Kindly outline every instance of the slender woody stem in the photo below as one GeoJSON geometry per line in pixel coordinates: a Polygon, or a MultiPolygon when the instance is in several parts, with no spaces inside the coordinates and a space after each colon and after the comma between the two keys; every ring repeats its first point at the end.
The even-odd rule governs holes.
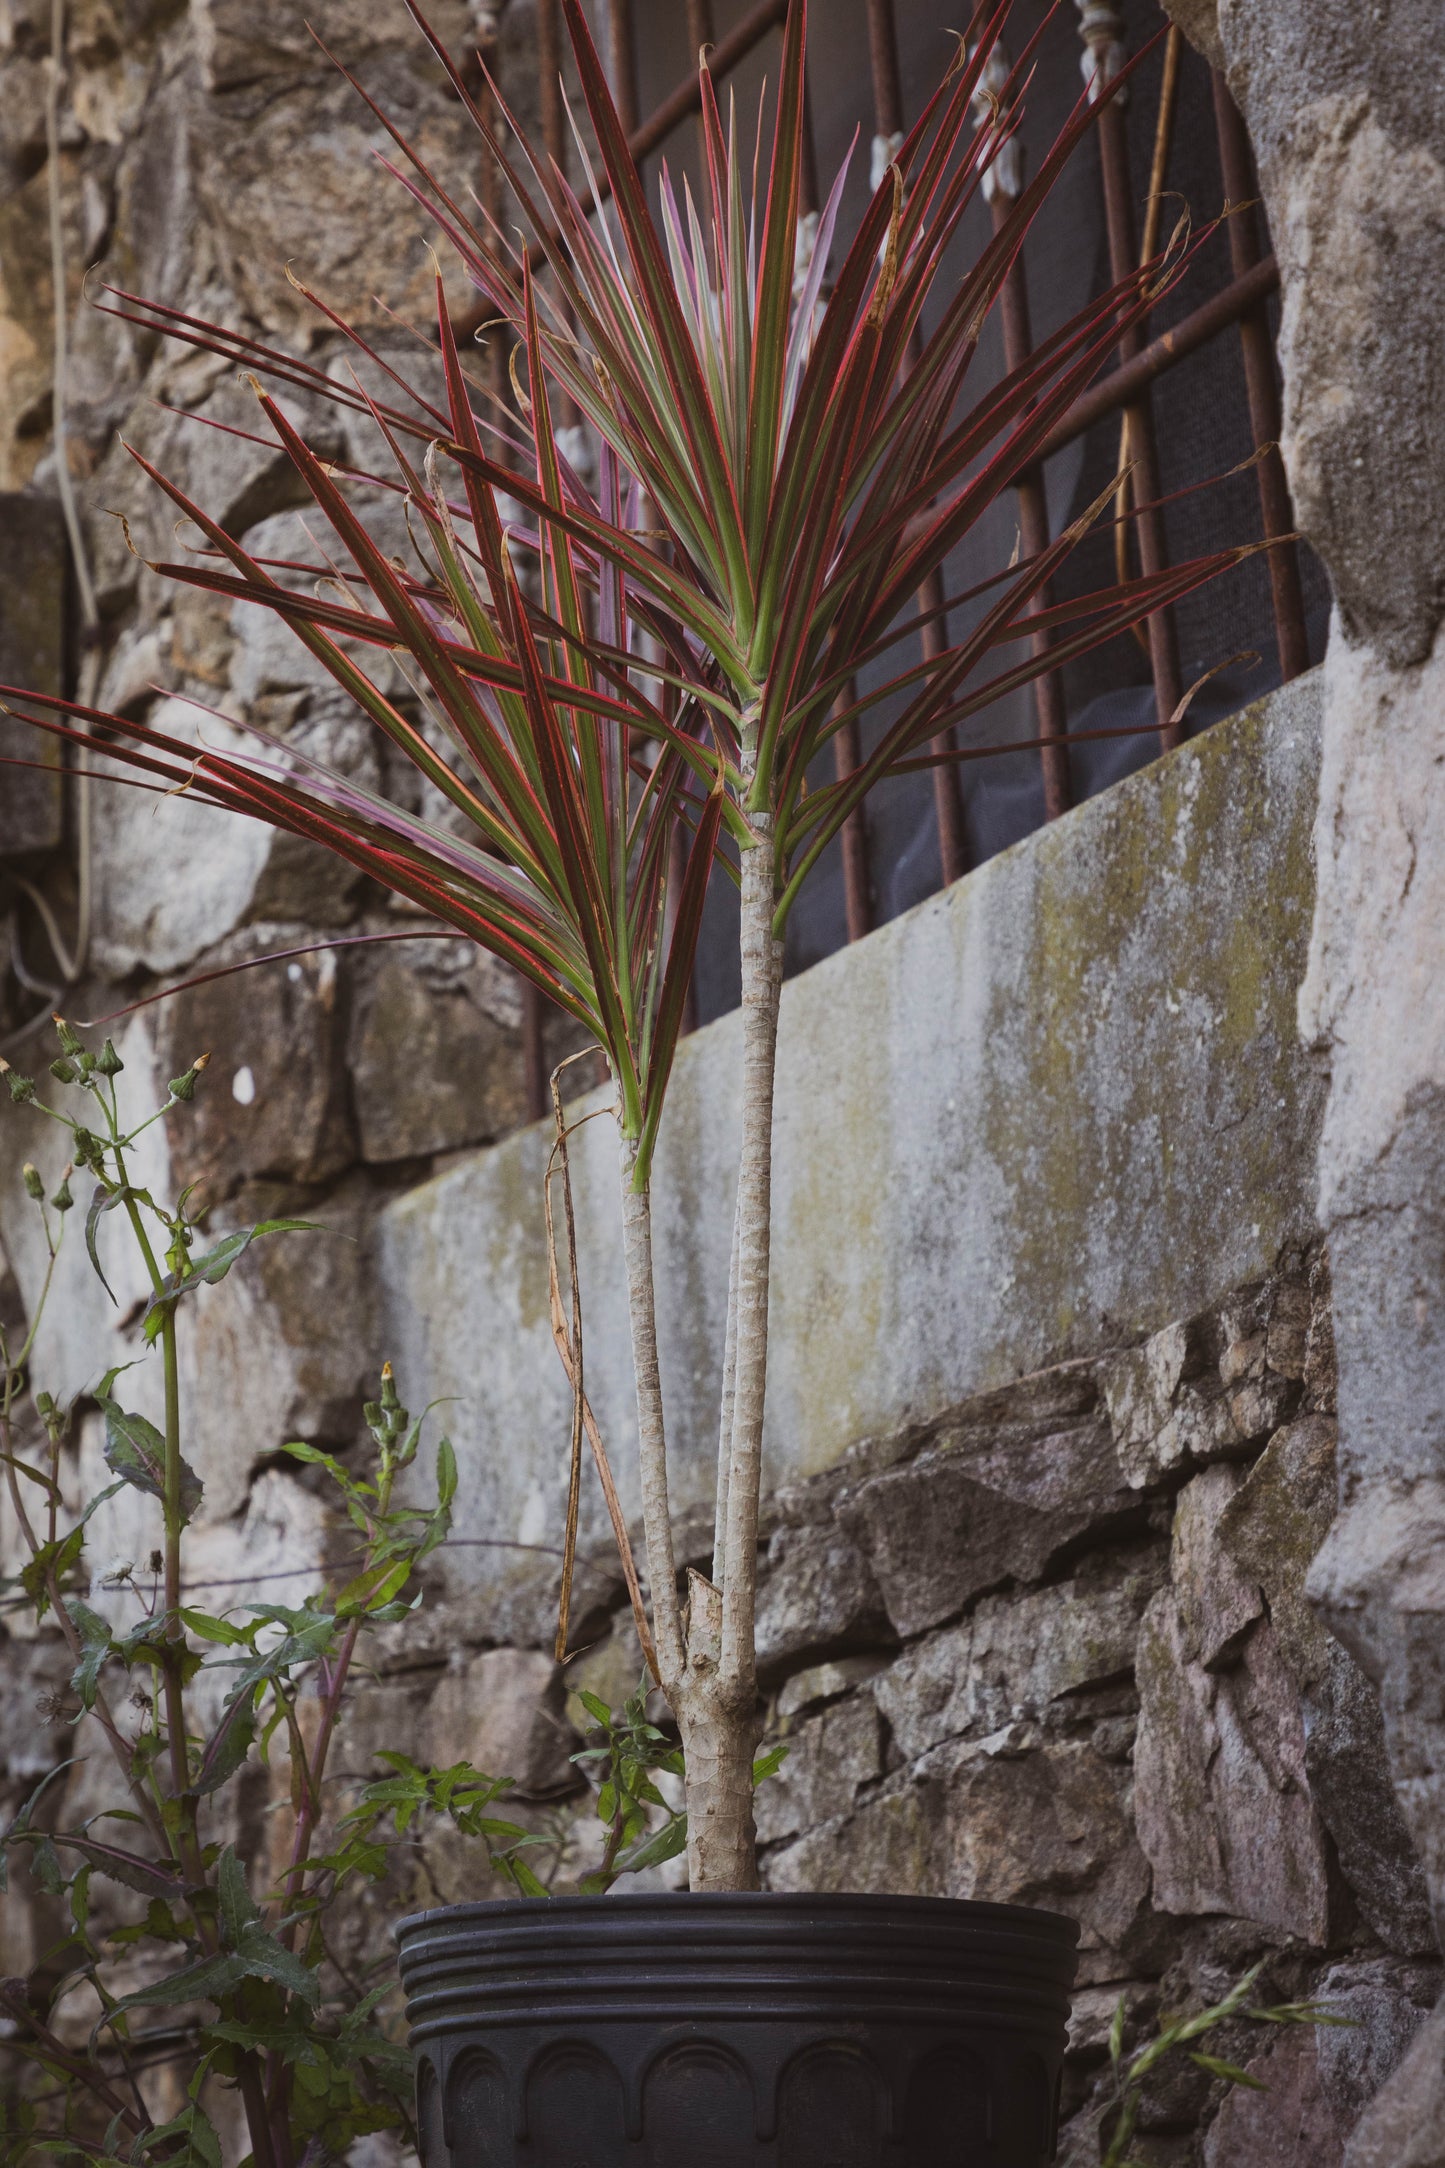
{"type": "Polygon", "coordinates": [[[730,1255],[724,1359],[720,1410],[713,1565],[713,1582],[720,1589],[724,1585],[726,1570],[730,1456],[735,1390],[736,1358],[736,1303],[738,1264],[739,1220],[735,1209],[730,1255]]]}
{"type": "Polygon", "coordinates": [[[721,1639],[721,1676],[732,1694],[750,1699],[755,1689],[754,1622],[757,1542],[768,1337],[772,1130],[778,1020],[782,977],[782,944],[772,929],[776,903],[774,818],[770,810],[753,815],[754,846],[742,854],[741,944],[743,1057],[742,1129],[737,1198],[737,1262],[733,1412],[729,1456],[726,1560],[721,1639]]]}
{"type": "Polygon", "coordinates": [[[623,1133],[620,1142],[624,1253],[639,1424],[639,1453],[644,1525],[656,1644],[663,1687],[676,1707],[675,1697],[686,1668],[669,1505],[664,1414],[657,1343],[649,1189],[634,1187],[638,1140],[623,1133]]]}

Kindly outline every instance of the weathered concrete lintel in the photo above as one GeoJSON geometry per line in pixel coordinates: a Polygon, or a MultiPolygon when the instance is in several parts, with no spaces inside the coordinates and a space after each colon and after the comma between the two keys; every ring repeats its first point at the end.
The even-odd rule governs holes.
{"type": "MultiPolygon", "coordinates": [[[[775,1483],[831,1465],[857,1440],[920,1422],[1024,1372],[1137,1338],[1260,1274],[1312,1233],[1319,1087],[1297,1044],[1294,1010],[1314,896],[1310,841],[1318,768],[1318,685],[1308,677],[1083,807],[859,944],[792,981],[785,991],[779,1076],[768,1480],[775,1483]]],[[[548,1327],[541,1213],[544,1134],[536,1129],[458,1162],[386,1209],[378,1250],[389,1348],[410,1397],[456,1396],[446,1418],[464,1468],[460,1533],[513,1543],[555,1543],[561,1523],[569,1407],[548,1327]]],[[[683,1044],[654,1184],[660,1318],[679,1511],[710,1498],[737,1113],[737,1018],[727,1017],[683,1044]]],[[[615,1135],[605,1119],[582,1128],[573,1144],[589,1390],[630,1503],[635,1503],[632,1392],[620,1274],[615,1135]]],[[[508,1576],[518,1554],[486,1549],[449,1553],[449,1569],[474,1588],[508,1576]]]]}

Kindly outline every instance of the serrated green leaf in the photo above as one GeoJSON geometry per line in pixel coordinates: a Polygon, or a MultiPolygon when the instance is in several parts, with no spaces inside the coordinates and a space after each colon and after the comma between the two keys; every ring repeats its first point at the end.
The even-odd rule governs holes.
{"type": "Polygon", "coordinates": [[[329,1231],[320,1224],[294,1219],[275,1219],[233,1231],[191,1263],[185,1273],[168,1275],[161,1292],[154,1297],[143,1319],[143,1331],[147,1344],[154,1345],[166,1320],[181,1299],[203,1285],[215,1285],[222,1281],[255,1240],[277,1233],[295,1231],[329,1231]]]}
{"type": "Polygon", "coordinates": [[[31,1873],[38,1887],[48,1895],[57,1896],[64,1890],[66,1880],[53,1842],[49,1835],[42,1835],[31,1844],[31,1873]]]}
{"type": "Polygon", "coordinates": [[[285,1947],[256,1920],[242,1927],[237,1953],[245,1962],[248,1975],[270,1981],[313,2008],[320,2002],[320,1981],[316,1972],[285,1947]]]}
{"type": "Polygon", "coordinates": [[[259,1919],[259,1911],[250,1893],[244,1869],[237,1858],[233,1844],[227,1844],[218,1860],[216,1882],[219,1920],[223,1942],[228,1949],[239,1949],[246,1929],[259,1919]]]}
{"type": "Polygon", "coordinates": [[[409,1578],[412,1569],[410,1559],[404,1558],[395,1562],[383,1561],[366,1569],[342,1590],[336,1601],[338,1617],[347,1617],[390,1602],[409,1578]]]}
{"type": "Polygon", "coordinates": [[[250,1638],[246,1631],[221,1618],[196,1610],[184,1607],[178,1612],[182,1623],[200,1639],[214,1644],[228,1646],[247,1646],[250,1638]]]}
{"type": "Polygon", "coordinates": [[[184,1896],[184,1886],[171,1866],[154,1862],[97,1840],[85,1834],[56,1832],[55,1843],[78,1853],[90,1868],[106,1877],[147,1897],[161,1901],[178,1901],[184,1896]]]}
{"type": "Polygon", "coordinates": [[[86,1215],[84,1232],[86,1249],[95,1274],[114,1305],[116,1301],[99,1261],[96,1238],[99,1220],[106,1213],[133,1197],[139,1202],[150,1203],[149,1193],[119,1186],[112,1188],[99,1183],[95,1189],[86,1215]]]}
{"type": "Polygon", "coordinates": [[[248,1975],[244,1958],[230,1951],[201,1959],[118,1999],[106,2015],[113,2016],[139,2007],[176,2007],[193,2001],[208,2000],[217,2002],[248,1975]]]}
{"type": "MultiPolygon", "coordinates": [[[[125,1483],[163,1501],[165,1494],[165,1441],[160,1431],[147,1418],[125,1411],[107,1397],[99,1401],[105,1416],[104,1457],[109,1468],[125,1483]]],[[[180,1464],[180,1509],[183,1522],[190,1522],[202,1499],[204,1486],[183,1457],[180,1464]]]]}
{"type": "Polygon", "coordinates": [[[522,1896],[545,1899],[550,1894],[546,1887],[524,1861],[517,1857],[505,1857],[497,1861],[522,1896]]]}
{"type": "Polygon", "coordinates": [[[66,1607],[81,1636],[83,1653],[71,1677],[71,1685],[80,1698],[82,1712],[93,1709],[98,1692],[100,1673],[113,1646],[110,1625],[78,1598],[71,1598],[66,1607]]]}
{"type": "Polygon", "coordinates": [[[110,1398],[101,1398],[99,1403],[105,1416],[105,1459],[112,1472],[133,1487],[159,1499],[164,1497],[165,1440],[155,1425],[142,1416],[126,1412],[110,1398]]]}
{"type": "Polygon", "coordinates": [[[61,1587],[80,1557],[84,1542],[84,1518],[64,1536],[42,1546],[23,1567],[18,1577],[21,1586],[33,1605],[37,1619],[43,1619],[50,1608],[49,1584],[52,1577],[61,1587]]]}
{"type": "MultiPolygon", "coordinates": [[[[190,2157],[183,2156],[184,2168],[222,2168],[222,2153],[220,2141],[209,2119],[197,2103],[192,2101],[183,2112],[163,2127],[149,2131],[145,2139],[147,2155],[154,2157],[154,2148],[183,2138],[189,2142],[190,2157]]],[[[160,2157],[168,2161],[176,2156],[168,2149],[160,2157]]]]}

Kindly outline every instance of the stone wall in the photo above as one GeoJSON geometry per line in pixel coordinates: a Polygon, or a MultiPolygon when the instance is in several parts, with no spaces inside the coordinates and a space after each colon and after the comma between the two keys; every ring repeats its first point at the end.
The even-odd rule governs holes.
{"type": "MultiPolygon", "coordinates": [[[[1445,90],[1438,6],[1415,0],[1365,10],[1329,0],[1168,0],[1188,30],[1226,70],[1252,131],[1282,274],[1283,446],[1300,521],[1328,568],[1339,603],[1325,668],[1324,761],[1318,830],[1319,891],[1300,1025],[1331,1075],[1320,1161],[1320,1216],[1334,1256],[1340,1360],[1342,1514],[1311,1577],[1314,1600],[1382,1688],[1397,1793],[1426,1863],[1438,1924],[1445,1920],[1445,1401],[1439,1352],[1445,1273],[1438,1205],[1445,1169],[1445,1022],[1433,990],[1441,975],[1445,681],[1445,473],[1438,452],[1445,400],[1439,353],[1445,310],[1445,90]]],[[[1350,2168],[1437,2168],[1445,2159],[1445,2008],[1406,2068],[1354,2138],[1350,2168]]]]}
{"type": "MultiPolygon", "coordinates": [[[[772,1886],[902,1887],[1060,1904],[1086,1935],[1067,2106],[1087,2100],[1121,1993],[1134,2029],[1266,1956],[1279,1994],[1329,1993],[1354,2029],[1231,2041],[1271,2086],[1224,2106],[1201,2072],[1150,2101],[1143,2158],[1221,2168],[1339,2159],[1345,2130],[1406,2053],[1439,1979],[1421,1871],[1384,1771],[1379,1698],[1302,1601],[1303,1569],[1329,1527],[1336,1446],[1328,1273],[1313,1188],[1321,1093],[1292,1028],[1314,888],[1318,681],[1310,681],[1092,804],[788,989],[781,1116],[784,1175],[762,1633],[771,1727],[792,1752],[759,1808],[772,1886]]],[[[253,1254],[204,1309],[187,1352],[193,1458],[208,1486],[190,1567],[198,1585],[317,1571],[336,1542],[317,1493],[273,1462],[287,1436],[347,1449],[379,1359],[395,1354],[409,1397],[461,1393],[447,1414],[466,1472],[457,1546],[438,1556],[420,1623],[389,1646],[348,1724],[345,1767],[358,1776],[383,1746],[508,1770],[564,1878],[595,1859],[598,1838],[572,1764],[578,1684],[620,1697],[639,1673],[617,1572],[591,1494],[568,1672],[550,1660],[565,1407],[542,1307],[538,1132],[525,1131],[516,983],[457,944],[305,956],[202,988],[128,1023],[120,1040],[138,1095],[210,1047],[208,1086],[142,1172],[206,1185],[219,1224],[296,1209],[332,1232],[253,1254]]],[[[75,0],[61,150],[71,264],[106,254],[122,282],[322,353],[281,270],[288,260],[340,306],[417,306],[429,277],[420,222],[365,158],[375,137],[285,4],[75,0]]],[[[118,442],[154,455],[253,545],[297,548],[292,477],[263,446],[185,426],[169,408],[249,428],[249,397],[215,368],[78,304],[71,447],[107,622],[103,699],[193,729],[187,694],[389,784],[356,721],[275,629],[159,581],[129,549],[169,554],[172,534],[118,442]]],[[[192,808],[96,793],[95,965],[73,1006],[94,1016],[174,975],[333,935],[398,929],[386,901],[315,854],[192,808]]],[[[62,610],[50,459],[44,143],[36,128],[49,8],[7,0],[0,11],[0,484],[25,491],[28,668],[57,670],[62,610]]],[[[708,1409],[718,1351],[735,1026],[726,1019],[684,1047],[661,1177],[668,1389],[680,1446],[680,1551],[703,1555],[708,1409]]],[[[1433,1280],[1422,1278],[1416,1353],[1404,1364],[1351,1230],[1400,1226],[1398,1188],[1429,1194],[1431,1162],[1402,1150],[1378,1199],[1331,1209],[1345,1348],[1364,1345],[1354,1437],[1385,1416],[1428,1473],[1433,1280]]],[[[317,25],[461,182],[472,154],[400,13],[326,0],[317,25]]],[[[628,1384],[611,1248],[613,1178],[600,1122],[578,1149],[591,1380],[631,1507],[628,1384]]],[[[66,1395],[135,1350],[134,1287],[105,1302],[73,1242],[37,1368],[66,1395]]],[[[1348,869],[1391,868],[1401,914],[1430,913],[1410,809],[1430,802],[1426,730],[1375,857],[1321,829],[1338,955],[1354,954],[1348,869]]],[[[36,1717],[56,1652],[12,1637],[1,1650],[6,1798],[71,1751],[65,1718],[36,1717]]],[[[476,1854],[441,1842],[348,1933],[377,1949],[387,1908],[480,1892],[476,1854]]],[[[0,1159],[1,1300],[33,1299],[37,1263],[10,1147],[0,1159]]],[[[54,877],[55,795],[44,780],[0,819],[3,847],[54,877]]],[[[1434,1008],[1402,977],[1377,1029],[1415,1091],[1434,1008]]],[[[1408,1637],[1377,1648],[1362,1629],[1351,1646],[1385,1694],[1395,1753],[1412,1694],[1408,1637]]],[[[1426,698],[1418,675],[1338,649],[1330,685],[1358,669],[1379,712],[1426,698]]],[[[137,1555],[148,1527],[134,1501],[95,1523],[92,1556],[137,1555]]],[[[23,1970],[39,1929],[18,1896],[6,1901],[0,1970],[23,1970]]],[[[103,1480],[94,1421],[81,1421],[67,1480],[78,1498],[103,1480]]],[[[530,7],[511,0],[503,65],[529,85],[530,7]]],[[[1353,788],[1349,740],[1327,741],[1328,805],[1353,788]]],[[[1383,1532],[1408,1553],[1419,1505],[1408,1485],[1383,1532]]],[[[1418,631],[1420,597],[1406,579],[1384,615],[1418,631]]],[[[245,1834],[260,1858],[271,1826],[253,1792],[245,1834]]],[[[327,417],[299,414],[320,451],[341,449],[327,417]]],[[[1361,559],[1351,609],[1369,614],[1370,564],[1361,559]]],[[[443,34],[462,40],[463,8],[438,6],[443,34]]]]}

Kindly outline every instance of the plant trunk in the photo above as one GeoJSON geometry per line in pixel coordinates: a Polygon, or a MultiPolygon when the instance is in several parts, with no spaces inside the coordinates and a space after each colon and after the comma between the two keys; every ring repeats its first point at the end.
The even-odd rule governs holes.
{"type": "Polygon", "coordinates": [[[639,1458],[644,1528],[656,1647],[661,1683],[675,1714],[686,1669],[669,1506],[664,1415],[657,1344],[649,1189],[633,1187],[638,1141],[623,1135],[621,1142],[621,1168],[624,1253],[639,1429],[639,1458]]]}
{"type": "Polygon", "coordinates": [[[720,1669],[731,1702],[752,1704],[756,1689],[754,1623],[757,1571],[757,1540],[768,1337],[772,1130],[778,1020],[782,975],[782,944],[772,931],[776,899],[773,817],[770,811],[753,816],[754,846],[742,854],[741,941],[743,1057],[742,1117],[736,1216],[737,1259],[732,1382],[733,1404],[727,1492],[726,1568],[723,1590],[720,1669]]]}
{"type": "Polygon", "coordinates": [[[773,1095],[783,947],[773,931],[776,891],[773,816],[767,811],[753,818],[754,845],[742,857],[742,987],[744,1058],[742,1125],[719,1460],[717,1551],[721,1561],[721,1588],[694,1572],[685,1625],[678,1601],[667,1484],[664,1419],[657,1346],[649,1195],[633,1186],[637,1145],[624,1136],[621,1148],[624,1247],[638,1410],[643,1513],[661,1682],[681,1732],[686,1771],[689,1883],[694,1893],[758,1889],[752,1765],[761,1731],[754,1642],[761,1451],[766,1377],[773,1095]]]}
{"type": "Polygon", "coordinates": [[[762,1725],[754,1696],[744,1708],[731,1701],[715,1673],[695,1676],[681,1697],[678,1715],[686,1772],[689,1889],[694,1893],[753,1891],[759,1889],[754,1816],[753,1761],[762,1725]]]}

